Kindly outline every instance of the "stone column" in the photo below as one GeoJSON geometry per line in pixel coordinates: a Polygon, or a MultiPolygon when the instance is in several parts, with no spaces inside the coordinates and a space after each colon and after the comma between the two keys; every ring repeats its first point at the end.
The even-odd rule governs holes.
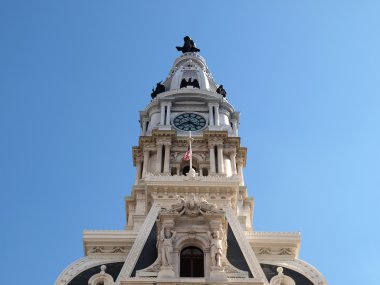
{"type": "Polygon", "coordinates": [[[232,175],[237,175],[236,160],[236,152],[232,152],[230,155],[231,167],[232,175]]]}
{"type": "Polygon", "coordinates": [[[218,126],[220,125],[219,114],[219,105],[216,105],[215,108],[215,125],[218,126]]]}
{"type": "Polygon", "coordinates": [[[234,135],[237,136],[238,136],[238,125],[237,120],[234,120],[233,123],[233,127],[234,135]]]}
{"type": "Polygon", "coordinates": [[[143,120],[142,123],[142,136],[145,136],[147,131],[147,127],[146,129],[147,125],[147,121],[145,120],[143,120]]]}
{"type": "Polygon", "coordinates": [[[199,176],[203,176],[203,169],[200,165],[199,170],[199,176]]]}
{"type": "Polygon", "coordinates": [[[170,119],[171,107],[171,103],[168,103],[167,105],[167,109],[166,120],[165,125],[170,125],[170,119]]]}
{"type": "Polygon", "coordinates": [[[143,165],[142,178],[146,178],[145,177],[147,173],[149,162],[150,151],[146,149],[144,149],[144,154],[143,165]]]}
{"type": "Polygon", "coordinates": [[[160,121],[160,125],[164,126],[163,125],[165,124],[164,119],[165,121],[165,104],[161,103],[161,112],[160,116],[161,114],[160,121]]]}
{"type": "Polygon", "coordinates": [[[165,147],[164,162],[164,173],[169,173],[170,169],[169,171],[170,157],[170,145],[168,142],[166,145],[165,143],[165,147]]]}
{"type": "Polygon", "coordinates": [[[163,146],[160,142],[158,145],[157,143],[157,147],[156,164],[156,171],[157,173],[161,173],[162,154],[162,148],[163,146]]]}
{"type": "Polygon", "coordinates": [[[223,147],[222,145],[218,145],[217,147],[218,163],[218,173],[224,173],[224,166],[223,151],[223,147]]]}
{"type": "Polygon", "coordinates": [[[209,145],[210,157],[210,174],[214,174],[216,173],[215,156],[214,145],[209,145]]]}
{"type": "Polygon", "coordinates": [[[240,185],[242,185],[243,187],[244,183],[243,170],[243,160],[244,159],[241,158],[237,159],[237,163],[238,173],[240,180],[240,185]]]}
{"type": "Polygon", "coordinates": [[[214,125],[214,121],[213,110],[213,105],[209,104],[209,125],[212,126],[214,125]]]}
{"type": "Polygon", "coordinates": [[[136,179],[135,184],[138,184],[138,182],[141,178],[141,174],[142,162],[140,157],[139,156],[136,160],[136,179]]]}

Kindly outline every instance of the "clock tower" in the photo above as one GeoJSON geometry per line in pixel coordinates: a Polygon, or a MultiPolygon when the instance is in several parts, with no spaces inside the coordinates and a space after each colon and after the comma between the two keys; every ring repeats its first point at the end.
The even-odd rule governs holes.
{"type": "Polygon", "coordinates": [[[103,230],[83,232],[83,239],[85,256],[71,264],[60,275],[54,285],[198,284],[317,285],[327,285],[323,276],[312,266],[299,258],[300,234],[291,232],[257,232],[252,228],[254,200],[248,196],[243,174],[247,156],[247,149],[241,145],[239,134],[240,115],[231,104],[225,88],[216,82],[198,48],[190,37],[184,37],[184,45],[176,48],[182,53],[175,61],[167,77],[152,90],[151,100],[139,115],[141,131],[137,146],[133,147],[133,163],[136,168],[136,177],[130,196],[125,198],[126,224],[124,230],[112,231],[103,230]]]}

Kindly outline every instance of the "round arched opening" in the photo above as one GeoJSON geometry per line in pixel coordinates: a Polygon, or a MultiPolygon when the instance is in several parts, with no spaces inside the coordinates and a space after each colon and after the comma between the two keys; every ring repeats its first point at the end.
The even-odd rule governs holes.
{"type": "Polygon", "coordinates": [[[196,247],[192,246],[184,248],[181,252],[180,257],[180,277],[204,277],[204,254],[202,250],[196,247]]]}
{"type": "MultiPolygon", "coordinates": [[[[188,164],[186,167],[185,165],[182,169],[182,175],[185,175],[186,176],[190,169],[190,167],[188,164]]],[[[197,168],[193,166],[192,168],[196,171],[194,172],[197,172],[197,168]]]]}

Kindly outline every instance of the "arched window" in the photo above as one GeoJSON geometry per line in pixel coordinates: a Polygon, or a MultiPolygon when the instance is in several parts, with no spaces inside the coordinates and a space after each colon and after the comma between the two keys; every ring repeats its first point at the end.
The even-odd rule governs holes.
{"type": "Polygon", "coordinates": [[[191,247],[184,248],[181,252],[180,259],[180,277],[204,277],[204,255],[202,250],[196,247],[191,246],[191,247]]]}
{"type": "MultiPolygon", "coordinates": [[[[188,165],[186,166],[184,166],[182,170],[182,175],[186,176],[186,175],[189,171],[190,170],[190,166],[188,165]]],[[[193,166],[192,168],[197,172],[197,168],[193,166]]]]}

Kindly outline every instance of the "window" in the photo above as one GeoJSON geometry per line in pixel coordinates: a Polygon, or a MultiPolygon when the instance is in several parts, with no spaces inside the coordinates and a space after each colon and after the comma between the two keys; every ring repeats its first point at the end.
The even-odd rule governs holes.
{"type": "MultiPolygon", "coordinates": [[[[182,175],[186,176],[186,175],[189,171],[190,170],[190,166],[188,165],[186,166],[184,166],[182,170],[182,175]]],[[[193,166],[192,168],[197,172],[197,168],[193,166]]]]}
{"type": "Polygon", "coordinates": [[[196,247],[186,247],[188,248],[184,248],[181,252],[180,259],[180,277],[204,277],[204,255],[202,250],[196,247]]]}

